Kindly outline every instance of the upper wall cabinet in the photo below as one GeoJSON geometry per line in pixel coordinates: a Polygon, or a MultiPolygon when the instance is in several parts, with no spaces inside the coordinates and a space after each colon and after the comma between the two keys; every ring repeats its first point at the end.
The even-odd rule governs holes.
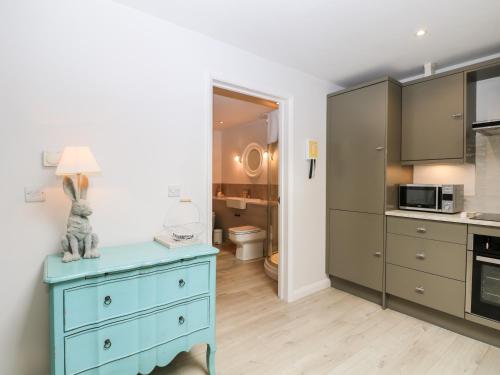
{"type": "Polygon", "coordinates": [[[402,163],[409,164],[452,162],[463,162],[465,157],[464,86],[464,74],[462,72],[418,82],[403,87],[402,94],[402,163]]]}

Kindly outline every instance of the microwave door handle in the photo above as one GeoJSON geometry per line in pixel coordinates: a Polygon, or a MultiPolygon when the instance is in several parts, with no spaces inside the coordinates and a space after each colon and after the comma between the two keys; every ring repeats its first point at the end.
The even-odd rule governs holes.
{"type": "Polygon", "coordinates": [[[439,189],[436,185],[435,190],[436,199],[435,202],[435,209],[438,210],[439,208],[439,189]]]}
{"type": "Polygon", "coordinates": [[[476,256],[476,260],[485,263],[491,264],[500,265],[500,259],[491,258],[482,256],[476,256]]]}

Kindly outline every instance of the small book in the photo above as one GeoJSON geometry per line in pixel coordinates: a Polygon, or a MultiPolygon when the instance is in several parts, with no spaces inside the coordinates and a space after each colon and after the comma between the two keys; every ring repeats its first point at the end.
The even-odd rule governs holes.
{"type": "Polygon", "coordinates": [[[164,234],[160,234],[156,236],[155,235],[154,240],[164,246],[170,249],[172,249],[199,244],[202,242],[196,238],[188,240],[175,240],[171,238],[171,236],[164,234]]]}

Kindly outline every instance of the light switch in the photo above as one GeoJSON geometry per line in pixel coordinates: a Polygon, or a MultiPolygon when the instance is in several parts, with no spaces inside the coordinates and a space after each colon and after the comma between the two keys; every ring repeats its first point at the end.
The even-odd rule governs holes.
{"type": "Polygon", "coordinates": [[[180,186],[178,185],[169,185],[168,188],[168,197],[180,197],[180,186]]]}
{"type": "Polygon", "coordinates": [[[48,167],[57,167],[61,158],[62,154],[61,152],[44,151],[43,154],[43,166],[48,167]]]}
{"type": "Polygon", "coordinates": [[[44,191],[40,189],[36,188],[30,188],[26,187],[24,190],[25,200],[25,202],[29,203],[38,202],[45,202],[46,200],[46,196],[44,191]]]}

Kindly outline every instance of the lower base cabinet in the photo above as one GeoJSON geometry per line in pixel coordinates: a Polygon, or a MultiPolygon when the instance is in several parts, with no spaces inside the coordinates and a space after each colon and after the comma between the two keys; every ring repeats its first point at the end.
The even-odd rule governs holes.
{"type": "Polygon", "coordinates": [[[384,215],[335,210],[330,210],[330,248],[329,269],[330,275],[382,292],[383,284],[383,249],[384,215]]]}

